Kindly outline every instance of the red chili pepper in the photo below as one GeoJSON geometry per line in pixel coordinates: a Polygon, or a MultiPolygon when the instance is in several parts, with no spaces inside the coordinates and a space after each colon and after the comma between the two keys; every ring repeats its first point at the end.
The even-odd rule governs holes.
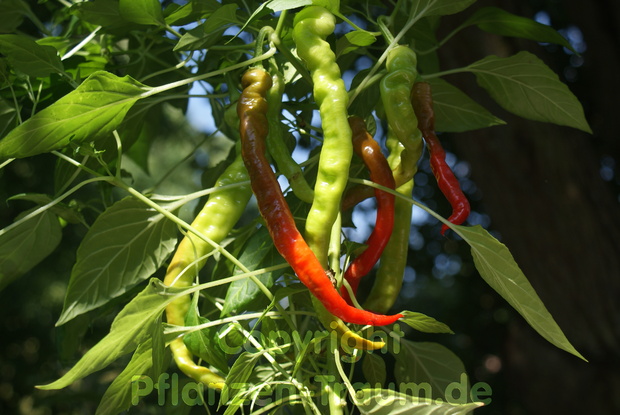
{"type": "MultiPolygon", "coordinates": [[[[430,154],[430,162],[432,171],[436,178],[439,187],[442,192],[451,205],[453,211],[448,220],[455,225],[460,225],[466,220],[470,212],[470,205],[461,188],[459,183],[451,169],[447,164],[445,160],[445,152],[435,133],[433,102],[430,84],[424,82],[414,83],[411,96],[412,105],[418,119],[418,126],[428,147],[430,154]]],[[[441,234],[443,235],[448,228],[446,224],[442,225],[441,234]]]]}
{"type": "Polygon", "coordinates": [[[240,120],[240,131],[242,146],[242,155],[251,180],[251,184],[260,211],[265,221],[276,248],[291,266],[301,281],[329,312],[347,322],[357,324],[378,326],[390,324],[404,316],[400,314],[392,315],[382,315],[358,309],[349,305],[339,294],[315,255],[307,244],[297,228],[292,215],[283,195],[278,182],[265,155],[265,141],[268,131],[268,122],[266,116],[267,104],[264,96],[271,84],[271,78],[263,69],[250,69],[243,76],[242,83],[244,90],[238,102],[237,108],[240,120]]]}
{"type": "MultiPolygon", "coordinates": [[[[379,259],[392,234],[394,219],[394,195],[378,189],[374,189],[374,193],[377,200],[377,213],[375,227],[366,242],[367,248],[356,258],[351,263],[345,272],[344,277],[351,287],[353,293],[356,293],[361,278],[369,272],[379,259]]],[[[378,144],[368,132],[364,120],[355,116],[348,119],[352,131],[353,147],[355,152],[363,161],[370,173],[370,179],[375,183],[391,189],[395,189],[395,181],[390,167],[378,144]]],[[[343,286],[340,291],[347,303],[351,304],[351,299],[348,290],[343,286]]]]}

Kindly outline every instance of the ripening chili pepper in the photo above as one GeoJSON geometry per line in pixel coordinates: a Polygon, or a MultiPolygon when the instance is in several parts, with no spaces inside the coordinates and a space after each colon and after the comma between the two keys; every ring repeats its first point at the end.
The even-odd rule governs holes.
{"type": "MultiPolygon", "coordinates": [[[[394,222],[394,195],[378,189],[374,189],[377,205],[376,221],[374,229],[366,242],[367,248],[357,257],[351,263],[345,272],[344,278],[349,284],[355,295],[361,278],[369,272],[377,262],[390,238],[394,222]]],[[[370,173],[370,179],[375,183],[391,189],[395,189],[395,184],[391,169],[378,144],[367,131],[365,123],[362,118],[354,116],[348,119],[353,133],[353,147],[355,152],[363,161],[370,173]]],[[[342,297],[351,305],[351,300],[347,289],[343,286],[341,290],[342,297]]]]}
{"type": "MultiPolygon", "coordinates": [[[[430,84],[424,82],[420,82],[415,84],[411,94],[411,101],[419,121],[419,127],[429,150],[431,168],[435,176],[440,189],[452,207],[452,213],[448,219],[452,223],[456,225],[462,224],[467,218],[470,212],[470,205],[460,186],[458,181],[445,159],[445,152],[435,133],[433,104],[430,84]]],[[[441,231],[442,236],[449,227],[443,223],[441,231]]]]}
{"type": "Polygon", "coordinates": [[[312,202],[314,197],[312,189],[306,181],[301,168],[292,157],[287,148],[282,136],[282,125],[280,119],[281,102],[284,90],[284,81],[282,73],[274,69],[272,72],[272,86],[269,91],[267,96],[268,108],[269,133],[267,139],[267,147],[278,168],[288,180],[294,194],[301,200],[308,203],[312,202]]]}
{"type": "Polygon", "coordinates": [[[295,15],[293,30],[293,38],[297,48],[297,54],[304,61],[312,76],[314,98],[318,105],[322,123],[323,139],[314,191],[314,199],[307,217],[305,228],[305,234],[309,245],[323,266],[327,265],[328,247],[332,227],[340,211],[341,198],[348,180],[348,175],[352,154],[351,132],[347,119],[348,96],[335,55],[325,38],[335,30],[335,16],[322,6],[308,6],[295,15]]]}
{"type": "MultiPolygon", "coordinates": [[[[192,223],[192,226],[208,238],[217,243],[224,239],[239,219],[252,194],[250,186],[244,183],[248,181],[247,171],[239,154],[230,166],[224,171],[215,184],[215,188],[227,186],[224,190],[216,191],[210,195],[205,205],[192,223]],[[233,184],[238,186],[229,186],[233,184]]],[[[204,266],[205,260],[201,258],[214,249],[212,245],[204,241],[194,234],[188,233],[179,244],[168,268],[164,281],[166,285],[174,287],[187,287],[193,284],[199,270],[204,266]]],[[[211,388],[220,389],[224,386],[224,379],[207,368],[196,364],[193,360],[191,352],[184,343],[181,337],[175,339],[169,344],[177,366],[187,375],[211,388]]],[[[185,326],[185,318],[191,303],[190,295],[186,295],[174,300],[165,309],[168,324],[185,326]]]]}
{"type": "Polygon", "coordinates": [[[247,71],[242,78],[243,92],[238,102],[238,112],[240,120],[240,131],[242,146],[242,155],[251,179],[251,186],[256,198],[259,210],[265,221],[275,246],[278,251],[290,265],[300,280],[325,307],[329,312],[345,321],[356,324],[383,325],[390,324],[401,318],[401,314],[387,316],[372,313],[352,307],[341,297],[324,270],[322,265],[308,245],[297,228],[293,216],[283,195],[278,182],[265,155],[265,139],[268,133],[267,108],[266,94],[271,85],[271,78],[264,70],[255,68],[247,71]]]}
{"type": "MultiPolygon", "coordinates": [[[[412,204],[401,198],[396,198],[394,212],[394,229],[387,245],[382,255],[372,288],[364,303],[364,308],[376,312],[387,312],[394,304],[401,290],[407,259],[411,222],[412,204]]],[[[392,130],[388,130],[386,143],[389,153],[387,160],[391,167],[400,166],[402,154],[405,150],[404,146],[395,136],[392,130]]],[[[410,199],[415,181],[412,179],[396,189],[403,196],[410,199]]]]}

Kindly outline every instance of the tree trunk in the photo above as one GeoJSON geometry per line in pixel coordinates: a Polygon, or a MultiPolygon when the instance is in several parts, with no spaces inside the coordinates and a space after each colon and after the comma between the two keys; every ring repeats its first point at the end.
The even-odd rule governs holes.
{"type": "MultiPolygon", "coordinates": [[[[512,322],[503,359],[510,406],[499,412],[537,414],[620,413],[620,281],[620,212],[616,187],[600,178],[601,156],[619,156],[615,125],[618,119],[616,98],[619,94],[618,70],[620,61],[620,3],[602,0],[583,2],[563,0],[553,6],[583,32],[588,49],[583,53],[584,66],[578,69],[579,81],[569,86],[583,104],[594,132],[593,136],[572,129],[520,119],[504,112],[489,101],[488,95],[473,84],[471,76],[448,78],[506,121],[508,125],[452,136],[451,145],[457,155],[470,163],[472,177],[482,194],[482,200],[492,220],[492,229],[497,230],[530,281],[570,341],[590,362],[584,362],[549,345],[521,319],[512,322]]],[[[489,54],[509,56],[524,48],[532,50],[556,72],[562,73],[563,68],[553,64],[553,57],[534,43],[491,36],[474,29],[468,29],[457,36],[441,58],[444,69],[460,67],[489,54]]],[[[497,6],[521,16],[532,17],[536,11],[523,2],[505,1],[479,1],[475,6],[497,6]]]]}

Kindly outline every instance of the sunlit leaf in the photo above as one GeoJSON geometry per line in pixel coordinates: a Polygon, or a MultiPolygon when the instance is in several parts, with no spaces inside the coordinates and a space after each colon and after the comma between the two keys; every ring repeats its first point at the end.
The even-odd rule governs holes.
{"type": "Polygon", "coordinates": [[[9,34],[0,35],[0,54],[5,55],[11,65],[18,70],[32,77],[46,77],[51,73],[59,73],[63,71],[63,65],[58,55],[57,50],[53,47],[40,45],[33,40],[25,36],[9,34]]]}
{"type": "Polygon", "coordinates": [[[438,321],[431,317],[425,315],[421,313],[408,311],[401,312],[405,316],[398,321],[400,321],[419,331],[427,333],[453,333],[451,329],[445,324],[438,321]]]}
{"type": "Polygon", "coordinates": [[[434,78],[427,81],[431,84],[433,101],[436,118],[436,130],[442,132],[460,132],[473,130],[492,126],[505,124],[504,121],[496,117],[460,90],[442,79],[434,78]]]}
{"type": "Polygon", "coordinates": [[[59,379],[49,384],[37,386],[38,389],[49,390],[61,389],[90,374],[106,367],[120,357],[135,350],[139,345],[152,336],[153,331],[160,323],[162,314],[167,304],[174,300],[184,290],[167,287],[157,279],[152,279],[146,288],[124,307],[114,320],[108,334],[87,352],[83,356],[70,370],[59,379]]]}
{"type": "Polygon", "coordinates": [[[484,280],[513,307],[517,310],[534,329],[544,338],[557,347],[585,360],[581,354],[572,346],[543,303],[517,264],[506,246],[498,241],[479,225],[472,227],[458,226],[450,225],[470,246],[475,265],[484,280]]]}
{"type": "Polygon", "coordinates": [[[487,90],[492,97],[505,109],[515,114],[528,119],[553,123],[576,128],[591,134],[591,130],[585,118],[581,104],[564,83],[560,81],[557,75],[536,56],[528,52],[523,51],[509,58],[502,58],[495,56],[489,56],[468,66],[468,70],[474,73],[480,86],[487,90]]]}
{"type": "Polygon", "coordinates": [[[164,345],[162,341],[161,329],[159,325],[155,325],[154,331],[159,334],[154,334],[153,338],[148,338],[138,346],[133,355],[131,360],[122,372],[118,375],[107,389],[98,406],[95,415],[116,415],[136,404],[133,400],[137,400],[133,386],[133,382],[145,382],[149,383],[158,378],[159,374],[156,368],[158,365],[154,357],[155,353],[154,348],[159,347],[163,349],[164,345]],[[143,377],[140,379],[136,379],[136,377],[143,377]]]}
{"type": "MultiPolygon", "coordinates": [[[[226,295],[224,306],[221,312],[222,316],[243,310],[249,303],[255,300],[259,296],[263,296],[262,292],[255,282],[250,277],[232,282],[226,295]]],[[[264,260],[269,254],[274,252],[274,248],[273,241],[265,228],[260,228],[262,229],[252,235],[239,259],[240,263],[244,264],[247,269],[251,271],[259,269],[264,260]]],[[[273,284],[273,278],[272,273],[268,272],[255,277],[269,289],[273,284]]],[[[242,273],[242,271],[236,268],[235,273],[242,273]]]]}
{"type": "Polygon", "coordinates": [[[70,143],[80,143],[86,141],[93,141],[107,136],[120,125],[126,113],[133,105],[149,88],[127,76],[120,78],[108,72],[97,72],[84,81],[80,86],[11,131],[0,142],[0,159],[27,157],[63,148],[70,143]]]}
{"type": "MultiPolygon", "coordinates": [[[[213,366],[223,372],[228,372],[228,364],[226,360],[226,356],[217,343],[217,338],[219,326],[211,327],[187,333],[183,338],[184,343],[192,353],[200,358],[208,364],[213,366]]],[[[189,327],[209,323],[208,319],[203,317],[198,314],[197,301],[198,297],[196,294],[193,298],[193,303],[188,312],[185,318],[185,325],[189,327]]]]}
{"type": "Polygon", "coordinates": [[[120,0],[119,5],[119,9],[122,16],[129,21],[140,24],[149,25],[156,25],[160,26],[165,24],[163,16],[161,3],[157,0],[120,0]]]}
{"type": "Polygon", "coordinates": [[[163,263],[176,246],[177,227],[174,223],[136,199],[126,198],[116,203],[99,216],[91,227],[78,248],[76,262],[73,268],[67,290],[63,311],[56,325],[63,324],[76,316],[94,309],[123,294],[140,282],[151,276],[163,263]]]}
{"type": "Polygon", "coordinates": [[[388,389],[363,389],[356,392],[357,402],[357,409],[364,415],[391,415],[396,414],[419,415],[468,415],[473,410],[484,405],[480,403],[470,403],[462,405],[424,399],[407,395],[388,389]]]}
{"type": "MultiPolygon", "coordinates": [[[[60,224],[56,215],[50,211],[46,211],[30,219],[25,221],[6,232],[0,235],[0,291],[17,278],[27,272],[53,252],[59,244],[62,236],[60,224]]],[[[25,215],[22,215],[15,220],[18,220],[25,215]]]]}

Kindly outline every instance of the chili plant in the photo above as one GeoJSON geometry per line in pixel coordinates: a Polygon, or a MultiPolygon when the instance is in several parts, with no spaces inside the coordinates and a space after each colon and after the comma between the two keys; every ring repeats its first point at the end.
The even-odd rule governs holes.
{"type": "MultiPolygon", "coordinates": [[[[23,0],[0,3],[4,34],[0,34],[0,168],[9,169],[21,159],[40,157],[54,160],[52,187],[10,198],[33,204],[0,232],[0,287],[5,287],[52,254],[70,228],[83,234],[72,270],[68,270],[65,300],[56,324],[78,338],[87,324],[117,311],[109,331],[57,380],[36,387],[45,391],[61,389],[112,365],[125,364],[103,395],[97,414],[118,413],[142,402],[160,379],[178,369],[184,373],[183,404],[224,405],[225,413],[278,411],[313,413],[376,412],[432,410],[436,413],[467,413],[485,403],[473,395],[456,400],[447,390],[450,383],[468,381],[458,356],[437,343],[418,343],[403,336],[417,331],[445,337],[455,329],[415,310],[393,310],[406,266],[412,209],[422,209],[442,223],[442,234],[469,245],[478,274],[551,344],[582,359],[561,331],[505,246],[479,225],[466,226],[469,204],[448,164],[435,132],[463,132],[504,123],[443,78],[453,73],[470,73],[501,107],[521,117],[590,131],[579,101],[540,59],[526,51],[508,57],[488,56],[465,67],[443,71],[435,65],[438,48],[449,48],[451,36],[437,41],[434,30],[443,16],[464,12],[463,24],[507,36],[516,36],[571,47],[553,28],[490,7],[467,13],[474,0],[325,1],[273,0],[267,2],[110,0],[47,2],[48,20],[43,23],[23,0]],[[210,134],[181,153],[172,141],[156,141],[157,129],[152,124],[172,115],[188,117],[188,103],[205,102],[198,117],[209,119],[210,134]],[[425,140],[439,185],[454,209],[447,219],[411,197],[425,140]],[[377,230],[365,244],[343,238],[343,213],[370,196],[378,198],[377,230]],[[379,272],[368,298],[355,298],[357,284],[379,259],[379,272]],[[347,87],[342,74],[361,58],[372,63],[347,87]],[[205,157],[191,168],[202,173],[201,187],[173,172],[205,157]],[[163,152],[172,161],[166,172],[148,162],[163,152]],[[194,190],[165,194],[180,181],[194,190]],[[387,385],[389,371],[399,386],[387,385]],[[250,201],[252,189],[259,209],[250,201]]],[[[176,406],[172,389],[158,402],[176,406]]]]}

